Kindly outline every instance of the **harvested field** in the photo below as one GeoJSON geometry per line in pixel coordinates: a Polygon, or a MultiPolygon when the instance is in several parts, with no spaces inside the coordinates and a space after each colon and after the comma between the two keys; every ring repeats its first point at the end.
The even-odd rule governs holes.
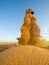
{"type": "Polygon", "coordinates": [[[12,48],[8,49],[7,50],[0,53],[0,65],[49,65],[49,51],[48,53],[47,49],[43,49],[43,48],[36,47],[29,45],[21,45],[19,46],[13,46],[12,48]]]}

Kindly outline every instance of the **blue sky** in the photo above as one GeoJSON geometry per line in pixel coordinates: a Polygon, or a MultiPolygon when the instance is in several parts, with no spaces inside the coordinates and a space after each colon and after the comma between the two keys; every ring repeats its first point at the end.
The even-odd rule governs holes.
{"type": "Polygon", "coordinates": [[[26,9],[31,8],[34,10],[35,14],[34,14],[37,20],[37,22],[40,27],[41,31],[41,35],[44,39],[49,40],[49,0],[0,0],[0,42],[8,42],[6,41],[11,42],[12,41],[13,42],[18,41],[15,39],[21,36],[20,29],[20,28],[24,21],[25,11],[26,9]]]}

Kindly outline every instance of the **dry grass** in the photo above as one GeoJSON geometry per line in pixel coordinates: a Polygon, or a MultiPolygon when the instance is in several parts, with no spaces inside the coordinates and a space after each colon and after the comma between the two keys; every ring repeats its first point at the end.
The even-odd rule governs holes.
{"type": "Polygon", "coordinates": [[[29,45],[24,45],[26,46],[21,45],[19,46],[16,47],[16,46],[6,50],[6,51],[1,52],[0,55],[0,65],[49,65],[49,51],[47,51],[47,50],[42,48],[36,47],[29,45]]]}

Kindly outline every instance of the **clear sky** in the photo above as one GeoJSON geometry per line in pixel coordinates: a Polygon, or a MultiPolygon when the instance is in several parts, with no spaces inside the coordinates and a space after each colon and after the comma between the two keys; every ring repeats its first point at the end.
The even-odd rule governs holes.
{"type": "Polygon", "coordinates": [[[40,27],[41,31],[41,36],[45,39],[49,40],[49,0],[0,0],[0,42],[3,41],[1,42],[5,42],[9,41],[7,42],[13,41],[13,42],[18,40],[15,39],[21,36],[20,33],[20,28],[24,21],[25,11],[26,9],[31,8],[34,10],[35,14],[34,14],[37,19],[37,22],[40,27]]]}

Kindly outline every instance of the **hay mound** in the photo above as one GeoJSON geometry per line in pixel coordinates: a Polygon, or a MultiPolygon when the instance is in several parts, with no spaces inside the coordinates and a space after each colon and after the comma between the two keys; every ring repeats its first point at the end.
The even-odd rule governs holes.
{"type": "Polygon", "coordinates": [[[20,45],[22,46],[13,47],[5,51],[0,53],[0,65],[49,65],[49,52],[42,48],[35,47],[30,45],[24,45],[26,46],[20,45]]]}

